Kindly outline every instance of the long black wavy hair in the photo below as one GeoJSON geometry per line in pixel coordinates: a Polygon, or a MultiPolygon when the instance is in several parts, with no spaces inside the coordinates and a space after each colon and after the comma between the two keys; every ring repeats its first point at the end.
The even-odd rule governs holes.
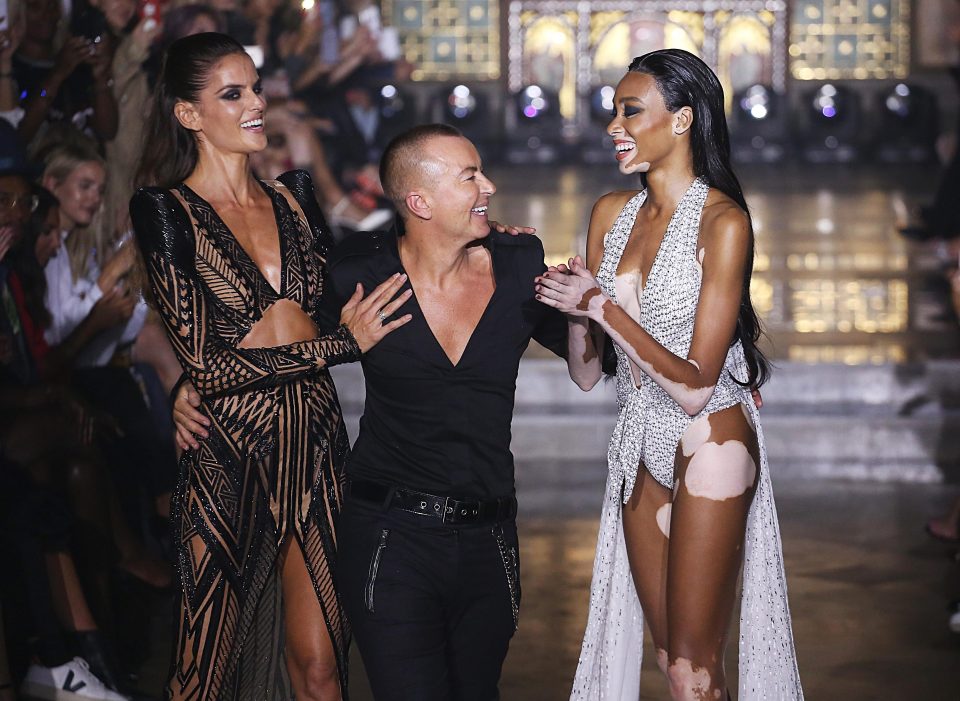
{"type": "Polygon", "coordinates": [[[44,269],[40,265],[35,252],[37,239],[48,232],[46,221],[51,210],[60,206],[57,198],[48,190],[39,185],[32,185],[32,194],[36,204],[23,228],[22,236],[15,252],[11,257],[11,267],[17,272],[23,290],[26,308],[32,320],[39,328],[44,329],[50,325],[51,315],[45,304],[47,285],[44,269]]]}
{"type": "Polygon", "coordinates": [[[759,387],[769,379],[772,366],[757,345],[763,333],[761,323],[752,304],[750,293],[754,247],[752,220],[739,181],[730,164],[730,140],[724,109],[723,91],[717,76],[701,59],[689,52],[678,49],[662,49],[645,54],[634,59],[627,70],[631,72],[648,74],[654,79],[668,111],[674,113],[686,105],[692,109],[694,116],[691,132],[691,144],[694,174],[708,185],[722,192],[733,200],[747,214],[750,231],[749,264],[745,272],[735,337],[742,342],[749,373],[745,386],[759,387]]]}
{"type": "Polygon", "coordinates": [[[137,186],[174,187],[184,180],[196,167],[198,156],[196,136],[181,125],[174,113],[174,107],[178,101],[197,102],[203,89],[207,85],[211,71],[221,59],[234,54],[246,54],[243,46],[231,37],[221,33],[209,32],[184,37],[173,42],[166,50],[154,90],[152,106],[136,181],[137,186]]]}

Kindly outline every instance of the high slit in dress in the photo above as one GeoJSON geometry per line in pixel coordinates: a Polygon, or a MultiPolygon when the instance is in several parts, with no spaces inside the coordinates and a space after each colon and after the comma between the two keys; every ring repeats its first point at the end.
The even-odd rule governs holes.
{"type": "Polygon", "coordinates": [[[359,347],[347,328],[338,325],[323,303],[330,238],[307,174],[296,170],[263,187],[272,201],[280,239],[281,286],[275,291],[211,206],[184,184],[173,190],[142,188],[131,200],[131,213],[155,303],[184,372],[203,399],[202,409],[210,420],[209,438],[200,440],[200,449],[184,452],[171,510],[180,586],[176,642],[167,693],[170,698],[203,701],[230,699],[257,701],[293,698],[285,663],[283,602],[276,559],[285,540],[300,547],[333,645],[343,694],[346,699],[348,629],[333,578],[336,543],[334,523],[341,505],[345,461],[350,447],[328,366],[360,359],[359,347]],[[271,305],[282,299],[294,300],[321,330],[319,338],[271,348],[239,348],[240,342],[271,305]]]}
{"type": "MultiPolygon", "coordinates": [[[[745,539],[739,649],[739,701],[799,701],[803,698],[791,629],[780,536],[759,415],[749,389],[737,383],[746,381],[748,371],[741,342],[737,340],[730,348],[713,395],[698,416],[690,417],[650,376],[641,373],[638,387],[625,352],[616,345],[618,417],[608,448],[608,476],[592,579],[589,615],[571,696],[578,701],[634,701],[638,698],[643,647],[643,614],[630,570],[622,524],[622,504],[629,500],[641,463],[662,486],[673,491],[676,448],[685,430],[695,419],[742,403],[757,431],[761,460],[757,489],[749,511],[745,539]]],[[[702,274],[696,257],[701,215],[710,188],[700,179],[694,181],[679,203],[668,227],[640,296],[638,323],[657,341],[680,358],[687,358],[691,343],[702,274]]],[[[604,252],[597,279],[605,294],[617,302],[616,270],[647,192],[641,191],[626,204],[604,240],[604,252]]]]}

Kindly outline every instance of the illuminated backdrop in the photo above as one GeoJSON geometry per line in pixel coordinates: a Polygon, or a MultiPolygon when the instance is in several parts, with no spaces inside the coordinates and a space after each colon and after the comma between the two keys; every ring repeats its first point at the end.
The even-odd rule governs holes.
{"type": "Polygon", "coordinates": [[[495,81],[504,76],[511,92],[525,85],[538,84],[558,95],[562,114],[568,123],[583,126],[587,119],[589,92],[596,86],[616,82],[633,56],[660,47],[680,47],[698,54],[717,70],[728,96],[746,86],[759,82],[784,92],[788,74],[797,80],[886,79],[906,77],[910,67],[910,0],[700,0],[383,0],[384,21],[399,28],[406,57],[416,65],[415,81],[495,81]]]}
{"type": "Polygon", "coordinates": [[[906,0],[802,0],[792,3],[790,48],[790,64],[793,77],[802,80],[871,79],[902,78],[908,75],[910,62],[910,3],[906,0]]]}

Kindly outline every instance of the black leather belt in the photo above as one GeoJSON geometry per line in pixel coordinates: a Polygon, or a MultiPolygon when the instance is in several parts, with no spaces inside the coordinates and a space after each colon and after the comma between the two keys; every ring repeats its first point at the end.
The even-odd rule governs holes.
{"type": "Polygon", "coordinates": [[[383,508],[393,508],[420,515],[438,518],[443,524],[474,524],[495,523],[515,518],[517,511],[517,502],[515,497],[507,497],[485,500],[462,499],[446,496],[440,496],[365,480],[351,480],[348,484],[348,493],[350,497],[376,503],[383,508]]]}

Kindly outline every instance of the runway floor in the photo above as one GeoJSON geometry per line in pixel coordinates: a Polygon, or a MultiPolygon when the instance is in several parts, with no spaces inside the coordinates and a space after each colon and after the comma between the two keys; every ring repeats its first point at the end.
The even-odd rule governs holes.
{"type": "MultiPolygon", "coordinates": [[[[796,644],[806,698],[811,701],[955,701],[960,695],[960,636],[947,630],[946,601],[960,595],[957,566],[949,560],[955,549],[930,540],[921,530],[925,518],[948,505],[948,495],[940,485],[890,484],[813,480],[780,482],[776,486],[796,644]]],[[[561,513],[548,508],[527,509],[522,489],[520,527],[522,575],[521,625],[508,654],[500,686],[503,701],[563,701],[568,698],[585,623],[598,514],[585,508],[561,513]]],[[[170,606],[166,604],[156,609],[150,635],[154,653],[141,670],[140,687],[159,696],[169,657],[170,606]]],[[[648,640],[644,656],[641,701],[667,701],[669,695],[648,640]]],[[[351,664],[351,700],[372,701],[360,658],[354,647],[351,664]]],[[[734,691],[737,671],[736,630],[727,652],[727,668],[734,691]]],[[[599,505],[603,489],[597,489],[594,502],[599,505]]],[[[537,467],[518,465],[520,471],[537,467]]]]}
{"type": "MultiPolygon", "coordinates": [[[[956,701],[960,696],[960,637],[947,631],[946,603],[960,594],[951,548],[930,540],[921,532],[925,519],[945,508],[955,490],[938,484],[855,482],[814,478],[778,480],[774,471],[800,668],[808,699],[827,701],[956,701]]],[[[923,202],[936,183],[936,171],[930,168],[777,166],[740,169],[754,217],[758,243],[754,296],[769,333],[771,355],[780,360],[869,364],[958,358],[960,330],[948,305],[936,249],[902,240],[895,231],[895,221],[923,202]]],[[[539,485],[522,479],[525,471],[550,473],[520,462],[521,544],[523,600],[520,629],[512,645],[502,680],[502,697],[508,701],[565,700],[574,671],[585,619],[602,484],[566,504],[553,506],[530,497],[539,485]]],[[[551,261],[563,260],[580,250],[592,202],[605,191],[631,187],[612,164],[606,168],[488,166],[487,170],[500,189],[491,204],[491,215],[506,222],[537,226],[551,261]]],[[[143,688],[158,689],[165,671],[168,640],[161,615],[153,627],[157,651],[143,670],[143,688]]],[[[642,699],[668,699],[665,683],[649,654],[645,655],[642,699]]],[[[358,658],[354,655],[352,699],[362,701],[370,699],[358,658]]],[[[736,643],[728,650],[728,671],[736,676],[736,643]]]]}

